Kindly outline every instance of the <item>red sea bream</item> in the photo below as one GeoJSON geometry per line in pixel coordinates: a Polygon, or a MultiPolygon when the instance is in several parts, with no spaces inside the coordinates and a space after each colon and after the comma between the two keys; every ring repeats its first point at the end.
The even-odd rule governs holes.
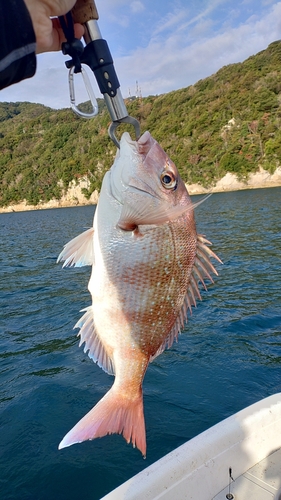
{"type": "Polygon", "coordinates": [[[211,280],[210,272],[217,274],[209,258],[218,258],[209,247],[210,243],[202,236],[197,234],[194,216],[194,207],[176,167],[148,131],[137,141],[132,140],[127,132],[122,135],[119,151],[112,167],[105,175],[94,219],[93,227],[72,240],[65,246],[58,259],[66,266],[92,265],[92,274],[89,282],[92,304],[84,310],[84,314],[75,326],[79,328],[80,344],[85,344],[84,350],[106,372],[115,376],[113,386],[91,411],[82,418],[65,436],[58,447],[62,448],[80,442],[113,433],[120,433],[146,456],[146,442],[142,387],[143,379],[149,363],[165,349],[170,347],[185,323],[188,311],[200,296],[198,281],[204,282],[205,277],[211,280]]]}

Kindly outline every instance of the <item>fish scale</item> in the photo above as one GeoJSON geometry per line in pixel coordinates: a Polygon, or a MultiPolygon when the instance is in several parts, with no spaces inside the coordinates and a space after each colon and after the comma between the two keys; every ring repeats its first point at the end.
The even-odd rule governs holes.
{"type": "MultiPolygon", "coordinates": [[[[143,349],[152,357],[159,347],[159,343],[163,342],[168,335],[182,305],[188,284],[189,272],[192,267],[186,256],[191,254],[195,257],[197,240],[195,231],[191,240],[187,226],[183,220],[184,230],[173,228],[171,224],[156,227],[152,230],[148,228],[142,230],[143,238],[124,238],[123,245],[121,241],[117,249],[115,245],[111,246],[110,237],[105,245],[108,249],[105,266],[108,272],[109,281],[116,284],[118,301],[105,305],[110,309],[113,318],[109,334],[101,328],[101,335],[106,337],[117,328],[114,310],[119,311],[123,303],[122,309],[133,332],[134,339],[139,343],[139,347],[143,349]],[[165,258],[170,254],[170,262],[165,258]],[[186,246],[193,247],[192,252],[186,246]]],[[[88,286],[92,294],[100,295],[102,285],[95,277],[95,270],[88,286]]]]}
{"type": "Polygon", "coordinates": [[[65,266],[92,264],[92,272],[88,287],[92,298],[92,305],[86,308],[82,317],[75,326],[79,328],[80,344],[93,360],[108,373],[116,375],[113,386],[91,411],[87,414],[69,431],[60,444],[60,448],[79,442],[113,433],[123,434],[124,438],[146,454],[146,443],[142,388],[143,379],[148,366],[166,347],[170,348],[187,319],[187,312],[201,298],[198,281],[206,288],[204,281],[206,277],[212,281],[211,273],[217,273],[209,258],[219,258],[210,250],[208,240],[197,234],[194,216],[194,208],[184,184],[175,166],[152,136],[147,132],[137,141],[133,141],[127,133],[123,134],[120,144],[120,150],[109,172],[105,175],[94,219],[93,230],[89,230],[67,244],[57,260],[65,260],[65,266]]]}

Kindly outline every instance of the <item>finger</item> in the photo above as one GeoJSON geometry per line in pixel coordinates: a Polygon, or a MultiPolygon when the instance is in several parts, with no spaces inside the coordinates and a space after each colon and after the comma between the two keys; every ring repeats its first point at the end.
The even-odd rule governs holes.
{"type": "MultiPolygon", "coordinates": [[[[37,54],[44,52],[58,51],[61,50],[61,46],[66,40],[64,33],[57,18],[53,18],[52,21],[52,27],[51,32],[48,37],[48,43],[38,43],[37,46],[37,51],[36,49],[37,54]]],[[[74,31],[75,37],[80,39],[84,33],[84,27],[80,24],[74,24],[74,31]]]]}
{"type": "MultiPolygon", "coordinates": [[[[59,42],[61,43],[66,41],[65,36],[62,29],[58,18],[54,18],[53,20],[52,18],[53,28],[56,29],[58,32],[59,38],[59,42]]],[[[82,24],[76,23],[74,25],[74,36],[79,39],[84,35],[85,30],[82,24]]],[[[61,48],[59,47],[57,50],[58,50],[61,48]]]]}

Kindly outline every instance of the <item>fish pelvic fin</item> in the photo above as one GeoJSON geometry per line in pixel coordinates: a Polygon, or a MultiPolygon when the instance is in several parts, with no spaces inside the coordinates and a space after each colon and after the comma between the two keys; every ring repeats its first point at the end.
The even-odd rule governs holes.
{"type": "Polygon", "coordinates": [[[73,239],[65,245],[62,251],[58,256],[57,263],[63,261],[64,261],[63,267],[81,267],[87,265],[93,265],[94,263],[93,237],[94,231],[92,226],[91,228],[85,231],[73,239]]]}
{"type": "Polygon", "coordinates": [[[92,305],[80,311],[85,313],[75,325],[74,328],[80,328],[80,333],[79,331],[78,336],[80,336],[80,340],[79,347],[85,342],[84,349],[85,354],[88,350],[88,356],[100,367],[106,372],[111,375],[115,374],[114,364],[111,358],[107,352],[104,346],[95,329],[92,305]]]}
{"type": "Polygon", "coordinates": [[[195,259],[190,278],[186,294],[181,308],[173,326],[169,334],[153,356],[151,356],[150,361],[151,362],[167,348],[169,349],[173,344],[174,340],[177,340],[179,333],[183,330],[188,318],[188,313],[192,315],[192,306],[196,307],[198,299],[202,300],[198,282],[200,281],[205,291],[207,288],[205,281],[207,279],[212,283],[214,282],[211,273],[218,275],[218,273],[212,263],[211,258],[215,259],[222,264],[220,258],[208,247],[212,244],[202,235],[197,235],[197,249],[195,259]]]}
{"type": "Polygon", "coordinates": [[[146,452],[146,438],[144,417],[143,410],[143,399],[141,387],[137,397],[133,400],[130,399],[113,386],[106,395],[100,400],[94,408],[89,412],[68,432],[59,445],[59,449],[65,448],[74,444],[104,436],[112,433],[122,434],[126,441],[139,449],[145,458],[146,452]]]}

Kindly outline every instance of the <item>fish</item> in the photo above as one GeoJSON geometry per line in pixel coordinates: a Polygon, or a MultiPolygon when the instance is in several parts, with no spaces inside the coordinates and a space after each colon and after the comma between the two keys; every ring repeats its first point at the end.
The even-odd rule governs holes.
{"type": "Polygon", "coordinates": [[[203,235],[197,234],[192,201],[175,165],[151,134],[147,131],[135,142],[126,131],[122,136],[118,153],[111,168],[104,176],[92,227],[88,229],[65,245],[58,258],[58,262],[64,261],[63,267],[91,265],[92,271],[88,287],[93,303],[83,310],[83,315],[73,328],[79,328],[80,346],[84,344],[84,352],[107,373],[115,376],[113,385],[101,400],[66,434],[59,445],[59,449],[81,442],[114,433],[122,434],[126,441],[139,449],[142,455],[146,457],[146,435],[143,405],[143,379],[149,364],[167,348],[171,347],[185,325],[188,315],[201,297],[199,281],[206,290],[206,279],[213,283],[212,274],[218,274],[210,259],[221,260],[210,248],[211,243],[203,235]]]}

